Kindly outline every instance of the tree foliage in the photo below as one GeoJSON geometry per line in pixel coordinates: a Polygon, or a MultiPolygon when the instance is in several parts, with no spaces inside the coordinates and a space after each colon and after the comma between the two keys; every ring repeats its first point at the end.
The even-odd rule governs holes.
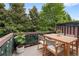
{"type": "Polygon", "coordinates": [[[4,6],[5,8],[5,6],[2,2],[0,5],[0,21],[1,21],[5,20],[5,16],[6,14],[4,6]]]}
{"type": "Polygon", "coordinates": [[[42,10],[40,14],[41,21],[44,21],[40,24],[42,24],[44,29],[44,26],[46,30],[46,28],[49,29],[53,28],[57,25],[56,24],[60,23],[67,22],[71,21],[71,19],[68,13],[66,13],[64,9],[64,5],[61,3],[46,3],[48,4],[44,4],[44,7],[43,5],[42,10]]]}
{"type": "Polygon", "coordinates": [[[34,31],[38,30],[38,26],[39,16],[37,9],[34,5],[33,7],[29,12],[30,20],[32,25],[31,29],[34,31]]]}
{"type": "MultiPolygon", "coordinates": [[[[14,32],[18,32],[18,31],[22,32],[33,31],[48,31],[53,29],[54,27],[55,29],[56,24],[60,23],[67,22],[71,21],[71,19],[70,15],[66,12],[65,13],[64,6],[62,3],[48,3],[43,5],[41,12],[37,12],[39,11],[37,9],[34,5],[33,8],[29,10],[29,14],[26,14],[25,11],[24,4],[22,3],[12,3],[8,4],[10,5],[10,7],[7,11],[5,8],[5,5],[2,3],[0,3],[0,28],[1,26],[4,27],[6,30],[5,31],[14,32]]],[[[4,28],[3,31],[4,32],[4,28]]],[[[2,32],[2,29],[1,30],[2,32]]]]}
{"type": "Polygon", "coordinates": [[[25,14],[24,4],[22,3],[16,4],[18,3],[14,3],[10,4],[9,17],[11,17],[11,20],[12,24],[14,29],[15,27],[14,31],[16,29],[18,31],[27,31],[27,25],[28,27],[27,20],[28,18],[26,12],[25,14]]]}

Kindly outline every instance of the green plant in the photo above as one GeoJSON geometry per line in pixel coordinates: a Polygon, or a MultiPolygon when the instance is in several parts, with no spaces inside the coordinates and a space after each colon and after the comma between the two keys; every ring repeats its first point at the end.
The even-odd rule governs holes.
{"type": "Polygon", "coordinates": [[[4,36],[5,34],[5,29],[0,28],[0,37],[4,36]]]}
{"type": "Polygon", "coordinates": [[[20,33],[16,33],[18,34],[14,37],[15,39],[15,41],[17,45],[17,46],[21,47],[20,46],[24,45],[25,41],[25,36],[21,31],[20,33]]]}

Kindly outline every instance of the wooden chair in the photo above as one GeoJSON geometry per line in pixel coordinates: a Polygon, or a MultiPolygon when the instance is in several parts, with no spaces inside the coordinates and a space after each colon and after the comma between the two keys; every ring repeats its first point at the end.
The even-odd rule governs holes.
{"type": "Polygon", "coordinates": [[[74,55],[78,55],[78,49],[77,44],[78,43],[75,42],[71,43],[70,47],[71,51],[71,54],[74,55]]]}
{"type": "MultiPolygon", "coordinates": [[[[70,46],[70,51],[71,55],[78,55],[77,48],[77,44],[76,46],[77,43],[76,42],[72,42],[70,46]]],[[[74,35],[68,34],[68,36],[73,37],[77,37],[74,35]]]]}
{"type": "Polygon", "coordinates": [[[43,47],[44,43],[44,39],[43,35],[38,35],[38,41],[39,45],[38,43],[38,49],[44,48],[43,47]]]}
{"type": "Polygon", "coordinates": [[[46,55],[47,54],[47,50],[48,50],[54,54],[54,55],[58,55],[60,53],[64,50],[64,44],[60,42],[54,40],[50,41],[51,40],[45,37],[42,36],[44,35],[38,35],[38,39],[39,37],[38,41],[40,44],[40,45],[38,45],[38,49],[40,49],[40,46],[41,44],[42,47],[41,48],[43,48],[43,55],[46,55]]]}
{"type": "Polygon", "coordinates": [[[46,50],[46,48],[45,50],[46,46],[46,42],[45,39],[43,35],[38,35],[38,41],[39,45],[38,43],[38,49],[42,49],[42,54],[44,57],[46,50]]]}
{"type": "Polygon", "coordinates": [[[47,50],[54,54],[56,56],[60,54],[60,53],[64,51],[64,44],[60,42],[56,41],[50,41],[48,40],[46,41],[47,45],[47,50]]]}

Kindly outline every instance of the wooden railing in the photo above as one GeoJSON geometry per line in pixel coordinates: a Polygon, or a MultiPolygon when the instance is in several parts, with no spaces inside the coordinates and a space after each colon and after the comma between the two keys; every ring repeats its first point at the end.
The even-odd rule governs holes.
{"type": "Polygon", "coordinates": [[[8,56],[12,55],[13,45],[13,33],[9,33],[11,34],[8,34],[0,38],[0,56],[8,56]]]}
{"type": "MultiPolygon", "coordinates": [[[[13,49],[14,51],[16,47],[16,43],[14,37],[16,34],[17,33],[11,33],[9,34],[8,34],[0,38],[0,56],[11,56],[13,51],[13,49]]],[[[51,33],[53,32],[24,32],[24,33],[26,36],[26,41],[25,45],[28,46],[36,44],[38,44],[38,35],[40,34],[51,33]]]]}
{"type": "Polygon", "coordinates": [[[26,37],[26,46],[38,44],[38,35],[41,35],[47,33],[52,33],[50,32],[27,32],[25,33],[26,37]]]}

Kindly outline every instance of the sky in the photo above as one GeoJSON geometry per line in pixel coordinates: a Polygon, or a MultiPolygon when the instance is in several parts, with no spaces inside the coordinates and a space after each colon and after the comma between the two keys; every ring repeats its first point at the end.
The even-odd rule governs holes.
{"type": "MultiPolygon", "coordinates": [[[[65,7],[65,11],[68,12],[72,19],[79,20],[79,3],[64,3],[65,7]]],[[[39,10],[37,11],[41,11],[41,9],[43,5],[43,3],[26,3],[24,7],[25,9],[26,7],[26,12],[28,15],[29,11],[28,10],[32,8],[33,6],[37,6],[35,7],[39,10]]],[[[9,8],[9,4],[4,4],[6,5],[5,8],[8,9],[9,8]]]]}
{"type": "Polygon", "coordinates": [[[76,20],[79,20],[79,3],[74,3],[76,4],[65,4],[65,11],[68,12],[71,17],[76,20]]]}

